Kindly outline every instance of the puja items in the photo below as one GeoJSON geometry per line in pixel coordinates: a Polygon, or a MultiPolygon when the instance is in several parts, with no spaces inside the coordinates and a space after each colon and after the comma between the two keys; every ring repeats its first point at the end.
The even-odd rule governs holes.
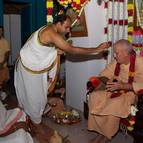
{"type": "Polygon", "coordinates": [[[81,119],[79,112],[74,109],[73,109],[70,111],[56,112],[58,113],[54,114],[52,118],[56,123],[61,124],[73,124],[78,122],[82,120],[81,119]]]}

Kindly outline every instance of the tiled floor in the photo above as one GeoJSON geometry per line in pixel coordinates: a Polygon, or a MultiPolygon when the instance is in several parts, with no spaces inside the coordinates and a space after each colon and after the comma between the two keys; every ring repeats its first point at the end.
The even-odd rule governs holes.
{"type": "MultiPolygon", "coordinates": [[[[82,117],[82,121],[76,124],[70,125],[61,125],[53,122],[51,119],[45,118],[44,119],[45,124],[46,124],[52,128],[58,131],[61,135],[66,136],[68,135],[68,137],[71,142],[72,143],[87,143],[92,139],[97,136],[96,135],[94,132],[89,132],[87,129],[87,120],[82,117]]],[[[133,141],[132,137],[128,135],[124,136],[120,131],[113,139],[113,140],[109,142],[112,143],[133,143],[133,141]]]]}

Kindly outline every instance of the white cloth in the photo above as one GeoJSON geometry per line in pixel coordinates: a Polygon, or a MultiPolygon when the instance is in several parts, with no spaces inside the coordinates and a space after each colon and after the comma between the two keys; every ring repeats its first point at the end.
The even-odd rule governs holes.
{"type": "Polygon", "coordinates": [[[32,138],[30,134],[29,133],[24,131],[23,129],[20,129],[15,132],[5,137],[0,137],[0,143],[34,143],[32,138]]]}
{"type": "Polygon", "coordinates": [[[18,100],[19,104],[30,117],[30,118],[34,123],[38,124],[42,121],[41,120],[47,101],[48,87],[49,87],[47,79],[49,73],[50,78],[54,79],[57,69],[57,64],[49,71],[43,73],[35,74],[28,71],[24,68],[22,64],[28,68],[33,70],[36,71],[42,70],[49,67],[55,60],[57,56],[57,50],[53,47],[49,47],[41,45],[38,41],[38,34],[39,30],[33,34],[33,35],[26,43],[24,46],[21,50],[20,55],[21,59],[17,64],[15,68],[15,85],[16,93],[18,100]]]}
{"type": "Polygon", "coordinates": [[[26,121],[26,115],[23,111],[18,108],[13,109],[9,110],[6,110],[6,109],[0,100],[0,134],[7,132],[10,128],[11,126],[17,122],[22,121],[26,121]]]}
{"type": "MultiPolygon", "coordinates": [[[[15,123],[21,121],[26,121],[26,115],[23,111],[18,108],[13,109],[9,110],[6,110],[4,106],[0,100],[0,134],[4,133],[9,130],[11,126],[15,123]]],[[[18,130],[9,135],[4,137],[0,137],[0,143],[33,143],[33,140],[31,136],[28,132],[25,132],[25,130],[21,129],[18,130]]]]}
{"type": "Polygon", "coordinates": [[[7,95],[6,92],[2,91],[0,91],[0,98],[2,101],[6,99],[7,95]]]}
{"type": "Polygon", "coordinates": [[[26,113],[30,116],[30,118],[33,122],[37,123],[37,124],[41,122],[41,117],[45,108],[47,101],[48,86],[47,77],[47,73],[35,74],[33,74],[25,70],[25,69],[22,65],[20,60],[17,66],[17,72],[15,69],[15,85],[16,93],[19,105],[25,112],[26,113]]]}
{"type": "Polygon", "coordinates": [[[42,70],[50,66],[56,58],[57,56],[57,51],[55,47],[49,47],[40,43],[39,41],[38,34],[41,29],[40,29],[34,33],[25,44],[21,50],[20,53],[21,60],[24,65],[30,69],[37,71],[42,70]]]}

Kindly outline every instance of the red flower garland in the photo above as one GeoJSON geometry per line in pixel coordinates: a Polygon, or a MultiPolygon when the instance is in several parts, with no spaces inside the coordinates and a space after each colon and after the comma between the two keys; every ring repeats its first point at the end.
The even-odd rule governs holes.
{"type": "MultiPolygon", "coordinates": [[[[132,83],[134,79],[135,70],[135,66],[136,54],[134,50],[131,54],[130,59],[129,73],[128,76],[128,83],[132,83]]],[[[127,126],[127,130],[131,131],[133,130],[133,126],[135,123],[135,116],[131,116],[133,115],[129,116],[128,118],[121,119],[121,123],[126,126],[127,126]]],[[[121,64],[117,63],[115,69],[114,74],[117,78],[119,76],[120,70],[120,65],[121,64]]],[[[121,95],[123,93],[123,89],[121,93],[121,91],[113,93],[111,96],[111,98],[117,97],[121,95]]],[[[124,90],[124,93],[128,91],[124,90]]]]}
{"type": "MultiPolygon", "coordinates": [[[[132,83],[134,79],[135,70],[135,66],[136,52],[134,51],[133,50],[130,56],[130,61],[129,72],[128,77],[129,75],[128,79],[128,83],[132,83]]],[[[121,91],[117,91],[113,93],[112,92],[111,98],[117,97],[121,95],[123,93],[128,92],[125,90],[119,90],[121,91]]],[[[120,72],[120,63],[117,63],[115,69],[114,73],[115,77],[118,77],[120,72]]]]}

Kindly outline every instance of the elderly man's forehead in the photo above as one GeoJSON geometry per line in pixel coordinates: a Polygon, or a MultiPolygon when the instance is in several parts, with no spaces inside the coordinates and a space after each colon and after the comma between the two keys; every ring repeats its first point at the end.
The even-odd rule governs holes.
{"type": "Polygon", "coordinates": [[[113,51],[115,52],[122,51],[120,52],[125,51],[126,51],[125,45],[124,45],[120,43],[116,44],[113,46],[113,51]]]}
{"type": "Polygon", "coordinates": [[[123,44],[119,43],[115,43],[113,46],[114,49],[118,49],[116,48],[120,49],[118,48],[123,47],[123,44]]]}

